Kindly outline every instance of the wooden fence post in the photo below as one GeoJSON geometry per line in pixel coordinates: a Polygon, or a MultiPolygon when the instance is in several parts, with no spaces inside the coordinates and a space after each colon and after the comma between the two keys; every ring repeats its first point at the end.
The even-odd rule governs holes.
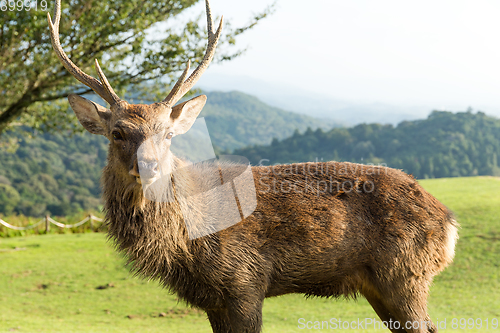
{"type": "Polygon", "coordinates": [[[90,223],[91,231],[94,232],[94,225],[92,217],[93,217],[92,214],[89,214],[89,219],[90,223]]]}
{"type": "Polygon", "coordinates": [[[45,233],[48,234],[50,230],[50,226],[49,217],[47,214],[45,217],[45,233]]]}

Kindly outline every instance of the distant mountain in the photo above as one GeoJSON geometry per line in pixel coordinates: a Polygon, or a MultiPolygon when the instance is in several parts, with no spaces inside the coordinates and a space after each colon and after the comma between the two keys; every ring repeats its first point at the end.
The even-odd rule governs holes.
{"type": "Polygon", "coordinates": [[[267,105],[255,97],[236,91],[231,92],[207,92],[208,101],[200,116],[205,118],[210,135],[215,146],[224,149],[229,150],[255,144],[270,144],[273,138],[283,139],[292,135],[295,130],[303,132],[308,128],[315,129],[320,128],[326,130],[330,129],[336,124],[331,120],[319,119],[287,111],[267,105]]]}
{"type": "Polygon", "coordinates": [[[430,105],[418,105],[412,106],[392,105],[387,103],[344,100],[335,97],[334,91],[331,96],[298,88],[294,86],[268,82],[245,76],[226,75],[206,73],[200,81],[199,85],[202,89],[226,91],[236,90],[245,92],[257,97],[265,103],[277,107],[290,111],[318,118],[332,119],[337,123],[347,126],[351,126],[363,123],[376,123],[397,125],[400,121],[421,119],[427,116],[434,107],[430,105]]]}

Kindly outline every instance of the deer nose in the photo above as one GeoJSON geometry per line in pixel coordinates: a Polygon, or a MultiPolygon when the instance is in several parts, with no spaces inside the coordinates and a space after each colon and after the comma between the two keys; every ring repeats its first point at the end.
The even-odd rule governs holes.
{"type": "Polygon", "coordinates": [[[147,162],[149,161],[139,161],[138,163],[140,175],[141,175],[141,178],[150,179],[156,177],[159,171],[159,166],[157,162],[155,161],[147,162]]]}

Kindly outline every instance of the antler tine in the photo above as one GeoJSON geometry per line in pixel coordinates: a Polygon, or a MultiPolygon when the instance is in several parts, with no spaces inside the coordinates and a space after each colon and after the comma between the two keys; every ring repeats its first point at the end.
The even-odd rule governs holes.
{"type": "Polygon", "coordinates": [[[50,13],[47,13],[48,22],[49,24],[51,41],[53,48],[64,67],[78,80],[89,87],[111,105],[112,105],[120,101],[120,99],[114,92],[96,61],[96,65],[99,76],[103,84],[96,79],[80,70],[68,57],[62,48],[59,37],[59,26],[61,14],[61,0],[56,0],[54,17],[54,21],[51,20],[50,13]]]}
{"type": "Polygon", "coordinates": [[[167,104],[168,106],[172,107],[175,103],[176,101],[171,104],[170,104],[174,99],[177,94],[179,91],[186,78],[189,71],[191,63],[189,59],[186,66],[186,68],[174,86],[169,94],[164,100],[163,102],[167,104]]]}
{"type": "Polygon", "coordinates": [[[197,82],[208,67],[212,60],[215,53],[216,47],[222,31],[223,19],[222,16],[217,30],[214,34],[213,24],[210,6],[208,0],[206,0],[208,42],[206,51],[202,61],[189,77],[188,79],[184,81],[189,65],[188,67],[181,76],[172,90],[163,102],[170,106],[175,105],[197,82]]]}
{"type": "Polygon", "coordinates": [[[120,98],[118,97],[109,83],[100,66],[97,59],[95,59],[95,64],[98,75],[106,92],[107,96],[111,97],[111,98],[114,104],[120,101],[120,98]]]}

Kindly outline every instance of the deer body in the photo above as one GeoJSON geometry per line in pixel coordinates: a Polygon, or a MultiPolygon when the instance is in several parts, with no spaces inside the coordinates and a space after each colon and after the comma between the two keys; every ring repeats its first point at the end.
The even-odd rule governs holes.
{"type": "MultiPolygon", "coordinates": [[[[265,297],[296,293],[325,297],[354,296],[359,293],[367,298],[381,318],[386,321],[431,323],[426,311],[426,301],[431,280],[452,261],[456,236],[456,227],[450,212],[411,178],[400,171],[387,168],[330,162],[321,164],[311,163],[300,165],[296,174],[286,174],[291,166],[254,167],[253,172],[257,186],[258,206],[254,213],[239,224],[214,234],[193,240],[188,239],[179,208],[172,204],[162,204],[142,201],[140,187],[134,194],[138,201],[131,205],[131,199],[125,195],[104,196],[111,235],[137,272],[158,280],[188,303],[206,311],[215,332],[259,332],[262,324],[262,304],[265,297]],[[343,192],[335,185],[332,191],[317,191],[316,181],[331,181],[330,176],[338,184],[357,184],[358,188],[343,192]],[[312,166],[318,170],[334,169],[348,171],[340,175],[300,172],[303,165],[312,166]],[[288,193],[272,189],[272,184],[284,181],[300,185],[288,193]]],[[[120,183],[108,184],[104,172],[105,188],[126,190],[120,183]]],[[[408,332],[434,332],[436,328],[432,326],[428,329],[409,330],[408,332]]]]}
{"type": "Polygon", "coordinates": [[[107,164],[102,177],[104,202],[110,237],[127,257],[133,269],[144,276],[156,279],[192,306],[205,310],[214,333],[261,333],[263,298],[291,293],[328,297],[364,295],[383,322],[400,322],[400,327],[388,327],[394,332],[420,333],[438,331],[428,315],[426,303],[431,280],[452,261],[457,234],[457,226],[450,211],[422,188],[413,178],[398,170],[347,163],[327,162],[251,168],[256,188],[257,206],[254,212],[239,223],[223,230],[192,240],[186,228],[186,211],[194,222],[202,222],[208,210],[201,202],[180,197],[166,202],[147,199],[143,190],[160,184],[160,169],[167,174],[178,172],[183,176],[177,179],[164,178],[175,190],[196,191],[196,181],[187,173],[182,173],[187,163],[170,153],[171,139],[188,131],[206,102],[206,96],[199,96],[180,104],[175,105],[197,81],[212,59],[221,31],[221,26],[214,32],[209,6],[207,0],[208,46],[204,59],[188,78],[189,64],[165,100],[149,105],[132,105],[120,99],[114,92],[96,61],[98,80],[82,72],[65,54],[59,42],[60,0],[56,0],[54,21],[48,16],[52,45],[65,68],[109,103],[110,107],[106,108],[76,95],[70,95],[68,99],[80,122],[89,132],[106,136],[110,141],[107,164]],[[156,143],[152,149],[148,148],[153,137],[156,143]],[[421,325],[407,327],[408,322],[421,325]]]}

